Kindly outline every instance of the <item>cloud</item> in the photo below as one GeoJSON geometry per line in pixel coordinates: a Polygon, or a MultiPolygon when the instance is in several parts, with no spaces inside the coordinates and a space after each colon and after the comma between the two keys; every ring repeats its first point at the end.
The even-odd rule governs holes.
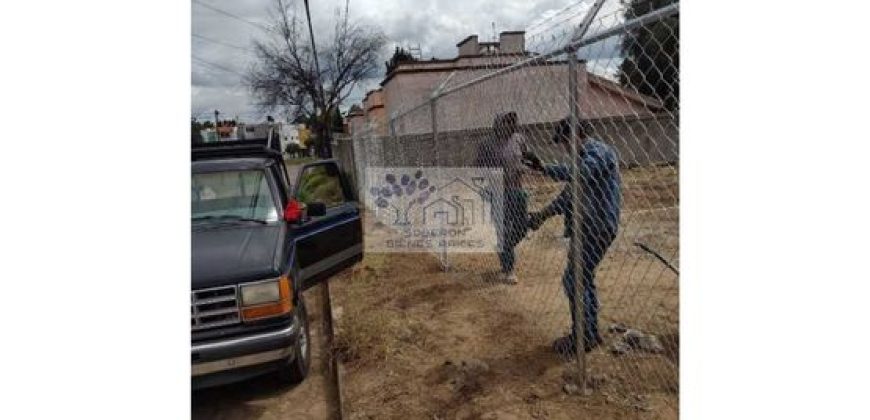
{"type": "MultiPolygon", "coordinates": [[[[471,34],[477,34],[483,41],[491,38],[493,21],[497,31],[524,30],[531,25],[540,24],[546,28],[573,12],[589,8],[587,4],[569,0],[453,0],[431,1],[409,0],[353,0],[349,2],[350,17],[361,23],[380,27],[389,40],[382,61],[386,61],[394,46],[420,45],[424,57],[451,58],[456,57],[456,43],[471,34]]],[[[200,0],[254,24],[242,22],[192,2],[192,32],[232,47],[192,37],[192,55],[213,64],[209,65],[193,60],[192,88],[192,112],[201,109],[219,109],[227,115],[256,115],[256,108],[242,85],[240,76],[229,71],[218,69],[215,65],[243,74],[252,63],[253,53],[233,47],[250,48],[254,39],[265,39],[268,34],[253,24],[268,25],[275,0],[200,0]]],[[[343,11],[346,4],[343,0],[310,1],[312,21],[317,42],[327,42],[333,29],[337,9],[343,11]]],[[[366,90],[377,87],[380,78],[366,82],[355,90],[351,99],[360,100],[366,90]]],[[[605,48],[594,46],[588,49],[595,59],[605,59],[614,46],[612,41],[605,48]]],[[[302,0],[288,0],[288,4],[294,5],[304,15],[302,0]]],[[[570,25],[575,21],[569,20],[560,25],[570,25]]],[[[580,13],[575,19],[583,19],[580,13]]],[[[615,0],[607,3],[619,3],[615,0]]]]}

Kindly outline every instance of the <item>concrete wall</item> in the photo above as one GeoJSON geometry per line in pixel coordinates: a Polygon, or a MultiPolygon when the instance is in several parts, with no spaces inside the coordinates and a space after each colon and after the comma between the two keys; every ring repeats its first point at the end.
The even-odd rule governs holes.
{"type": "MultiPolygon", "coordinates": [[[[367,166],[425,167],[430,166],[460,167],[473,165],[479,144],[493,134],[491,129],[439,132],[437,148],[432,133],[402,135],[394,138],[374,135],[347,137],[337,140],[334,148],[337,158],[348,173],[355,173],[358,180],[363,178],[367,166]]],[[[622,167],[647,166],[666,163],[677,163],[679,159],[679,135],[678,120],[669,114],[638,117],[608,117],[591,120],[594,131],[594,136],[615,147],[622,167]]],[[[529,149],[534,151],[542,158],[549,161],[566,161],[564,148],[550,143],[555,127],[555,121],[544,123],[522,125],[521,129],[527,138],[529,149]]]]}

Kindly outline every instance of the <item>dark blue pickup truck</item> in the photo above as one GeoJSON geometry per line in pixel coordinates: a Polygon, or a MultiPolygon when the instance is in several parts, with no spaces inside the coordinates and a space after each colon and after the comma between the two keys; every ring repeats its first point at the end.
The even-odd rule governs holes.
{"type": "Polygon", "coordinates": [[[274,372],[287,382],[296,383],[306,378],[310,362],[310,342],[308,320],[302,295],[305,290],[361,259],[363,254],[360,210],[351,186],[335,161],[327,160],[306,164],[299,171],[296,184],[291,185],[282,155],[262,141],[237,141],[193,145],[192,153],[191,204],[192,210],[191,347],[193,388],[213,386],[274,372]]]}

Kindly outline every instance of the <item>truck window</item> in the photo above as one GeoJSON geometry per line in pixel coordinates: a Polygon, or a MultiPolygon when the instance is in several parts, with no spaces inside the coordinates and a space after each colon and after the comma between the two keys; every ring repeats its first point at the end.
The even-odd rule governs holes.
{"type": "Polygon", "coordinates": [[[341,204],[345,202],[346,198],[343,191],[340,175],[336,167],[332,164],[324,164],[306,167],[299,177],[297,195],[297,199],[304,203],[317,202],[322,202],[328,207],[333,207],[341,204]]]}
{"type": "Polygon", "coordinates": [[[192,194],[191,200],[192,216],[193,220],[206,220],[229,217],[248,218],[272,222],[278,220],[278,211],[264,170],[245,170],[243,171],[228,171],[208,173],[194,173],[191,180],[192,194]]]}

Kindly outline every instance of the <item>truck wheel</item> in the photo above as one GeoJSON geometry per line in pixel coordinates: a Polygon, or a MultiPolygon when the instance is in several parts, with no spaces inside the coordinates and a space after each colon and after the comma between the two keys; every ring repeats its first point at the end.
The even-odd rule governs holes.
{"type": "Polygon", "coordinates": [[[296,357],[279,371],[280,378],[285,382],[291,384],[297,384],[304,380],[308,373],[310,364],[310,344],[311,344],[307,314],[303,299],[300,297],[298,300],[299,304],[297,316],[302,329],[294,345],[296,357]]]}

